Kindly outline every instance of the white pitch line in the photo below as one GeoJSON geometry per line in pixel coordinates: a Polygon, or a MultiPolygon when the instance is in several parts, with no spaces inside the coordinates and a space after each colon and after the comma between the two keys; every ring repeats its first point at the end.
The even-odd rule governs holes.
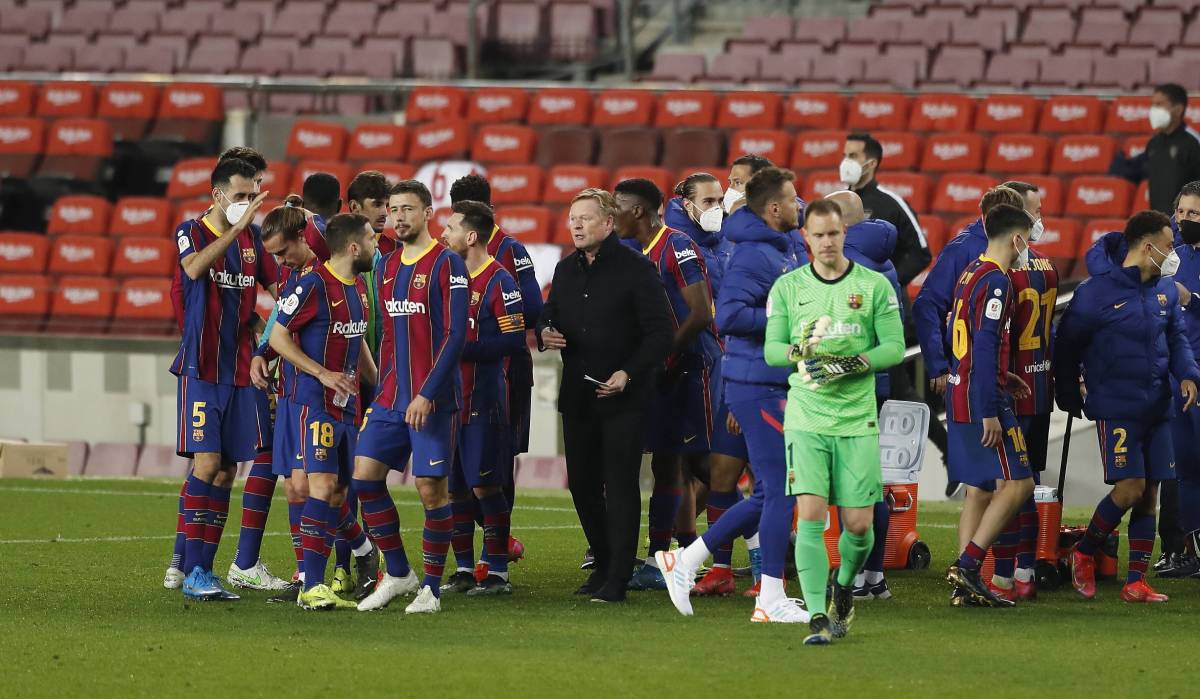
{"type": "MultiPolygon", "coordinates": [[[[0,539],[0,545],[68,544],[111,543],[122,543],[146,541],[173,540],[176,535],[151,535],[149,536],[120,536],[75,538],[57,537],[37,539],[0,539]]],[[[514,527],[512,531],[571,530],[580,529],[579,525],[533,525],[521,527],[514,527]]],[[[290,533],[276,532],[267,532],[263,535],[269,537],[290,536],[290,533]]]]}

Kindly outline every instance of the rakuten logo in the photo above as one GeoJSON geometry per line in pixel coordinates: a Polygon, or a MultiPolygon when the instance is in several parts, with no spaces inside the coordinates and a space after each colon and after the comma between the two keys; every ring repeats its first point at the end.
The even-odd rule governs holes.
{"type": "Polygon", "coordinates": [[[923,103],[921,109],[921,114],[927,118],[934,120],[950,119],[958,116],[959,110],[955,105],[944,103],[923,103]]]}
{"type": "Polygon", "coordinates": [[[935,144],[932,151],[935,157],[942,160],[952,160],[964,158],[969,154],[969,148],[966,144],[948,143],[942,143],[940,144],[935,144]]]}
{"type": "Polygon", "coordinates": [[[890,158],[902,154],[905,148],[904,143],[899,141],[885,141],[881,143],[881,147],[885,156],[890,158]]]}
{"type": "Polygon", "coordinates": [[[234,274],[227,271],[218,271],[210,268],[209,273],[210,279],[219,287],[229,289],[243,289],[252,287],[255,282],[254,277],[240,273],[234,274]]]}
{"type": "Polygon", "coordinates": [[[1149,105],[1120,104],[1117,108],[1117,115],[1120,120],[1128,122],[1136,122],[1143,123],[1148,120],[1149,110],[1149,105]]]}
{"type": "Polygon", "coordinates": [[[93,140],[93,133],[90,129],[74,128],[61,128],[57,130],[57,138],[68,145],[76,145],[93,140]]]}
{"type": "Polygon", "coordinates": [[[814,191],[823,197],[824,196],[835,191],[845,189],[845,186],[841,182],[834,180],[824,181],[818,180],[813,183],[814,191]]]}
{"type": "Polygon", "coordinates": [[[1095,205],[1110,202],[1115,200],[1115,194],[1112,190],[1108,189],[1088,187],[1080,187],[1076,192],[1076,196],[1085,203],[1089,205],[1095,205]]]}
{"type": "Polygon", "coordinates": [[[492,113],[511,108],[513,104],[511,97],[506,95],[497,95],[495,96],[489,96],[481,97],[476,100],[476,106],[483,111],[492,113]]]}
{"type": "Polygon", "coordinates": [[[960,185],[952,184],[947,187],[946,193],[948,197],[955,201],[974,201],[980,199],[983,193],[979,187],[967,185],[960,185]]]}
{"type": "Polygon", "coordinates": [[[731,101],[728,105],[729,111],[739,118],[745,118],[761,114],[765,112],[765,106],[762,102],[756,101],[731,101]]]}
{"type": "Polygon", "coordinates": [[[1061,232],[1055,229],[1045,228],[1041,239],[1039,240],[1039,244],[1058,243],[1062,240],[1061,232]]]}
{"type": "Polygon", "coordinates": [[[202,93],[196,92],[174,91],[169,94],[169,101],[172,106],[182,109],[197,106],[203,103],[204,97],[202,93]]]}
{"type": "Polygon", "coordinates": [[[434,110],[446,108],[449,104],[449,99],[446,95],[440,94],[422,94],[417,96],[416,101],[416,105],[421,108],[434,110]]]}
{"type": "Polygon", "coordinates": [[[198,168],[196,169],[177,171],[175,175],[176,179],[186,186],[192,187],[210,179],[210,173],[198,168]]]}
{"type": "Polygon", "coordinates": [[[317,148],[328,147],[332,145],[332,138],[329,133],[317,132],[302,129],[297,132],[296,137],[299,142],[307,148],[317,148]]]}
{"type": "Polygon", "coordinates": [[[399,316],[407,316],[417,314],[423,315],[427,313],[425,304],[418,302],[414,302],[406,298],[407,299],[389,299],[385,301],[385,308],[389,315],[394,317],[399,316]]]}
{"type": "Polygon", "coordinates": [[[484,145],[490,150],[494,152],[516,150],[519,146],[519,141],[516,137],[493,134],[488,134],[484,136],[484,145]]]}
{"type": "Polygon", "coordinates": [[[453,129],[443,129],[424,133],[418,136],[418,143],[425,148],[432,148],[447,142],[454,138],[454,133],[453,129]]]}
{"type": "Polygon", "coordinates": [[[522,189],[529,185],[528,177],[521,175],[501,175],[492,177],[490,182],[493,188],[502,192],[510,192],[522,189]]]}
{"type": "Polygon", "coordinates": [[[838,151],[841,145],[837,140],[825,140],[823,141],[807,141],[802,144],[801,149],[802,153],[813,158],[817,158],[826,156],[838,151]]]}
{"type": "Polygon", "coordinates": [[[82,99],[82,95],[78,90],[68,89],[49,89],[45,94],[46,99],[52,104],[58,107],[79,103],[82,99]]]}
{"type": "Polygon", "coordinates": [[[357,141],[360,146],[367,149],[377,149],[393,145],[394,138],[391,132],[360,132],[357,137],[357,141]]]}
{"type": "Polygon", "coordinates": [[[577,191],[585,188],[589,185],[584,177],[567,175],[558,175],[553,178],[553,186],[560,191],[577,191]]]}
{"type": "Polygon", "coordinates": [[[90,207],[78,206],[63,206],[58,209],[59,217],[65,221],[72,224],[90,220],[94,217],[94,211],[90,207]]]}
{"type": "Polygon", "coordinates": [[[600,106],[602,111],[614,115],[621,115],[633,112],[637,109],[638,105],[637,100],[629,98],[607,98],[601,100],[600,106]]]}
{"type": "Polygon", "coordinates": [[[33,247],[27,244],[5,243],[0,243],[0,259],[10,262],[32,258],[34,253],[33,247]]]}
{"type": "Polygon", "coordinates": [[[792,111],[805,116],[815,116],[827,114],[830,106],[824,101],[799,97],[792,100],[791,105],[792,111]]]}
{"type": "Polygon", "coordinates": [[[367,320],[357,321],[335,322],[332,328],[332,334],[341,335],[347,338],[351,338],[360,337],[365,334],[367,327],[367,320]]]}
{"type": "Polygon", "coordinates": [[[1023,107],[1019,105],[989,104],[986,109],[989,117],[997,121],[1006,121],[1023,117],[1025,112],[1023,107]]]}
{"type": "Polygon", "coordinates": [[[1025,144],[1001,144],[997,150],[998,155],[1003,159],[1010,161],[1014,161],[1028,159],[1034,157],[1034,149],[1031,145],[1025,144]]]}
{"type": "Polygon", "coordinates": [[[914,188],[908,184],[899,184],[892,182],[888,182],[886,187],[902,197],[906,199],[911,199],[915,192],[914,188]]]}
{"type": "Polygon", "coordinates": [[[99,301],[100,293],[98,289],[86,287],[68,287],[64,289],[63,296],[69,303],[77,305],[99,301]]]}
{"type": "Polygon", "coordinates": [[[537,227],[536,219],[523,217],[505,218],[501,224],[502,228],[508,233],[517,234],[532,233],[537,227]]]}
{"type": "Polygon", "coordinates": [[[125,109],[144,103],[144,96],[141,92],[129,91],[109,91],[106,98],[110,104],[121,109],[125,109]]]}
{"type": "Polygon", "coordinates": [[[703,106],[699,101],[691,99],[677,99],[673,100],[669,100],[665,103],[665,107],[668,112],[674,116],[678,117],[680,116],[699,112],[703,106]]]}
{"type": "Polygon", "coordinates": [[[124,255],[127,260],[134,263],[141,264],[161,259],[161,253],[157,248],[131,245],[124,249],[124,255]]]}
{"type": "Polygon", "coordinates": [[[858,103],[857,108],[859,113],[869,118],[878,118],[893,114],[895,108],[893,104],[888,102],[863,101],[858,103]]]}
{"type": "Polygon", "coordinates": [[[775,143],[769,140],[759,139],[743,139],[738,142],[739,152],[757,154],[773,153],[775,149],[775,143]]]}
{"type": "Polygon", "coordinates": [[[1073,162],[1079,162],[1099,158],[1100,156],[1100,148],[1095,145],[1069,145],[1064,147],[1062,152],[1064,157],[1073,162]]]}
{"type": "Polygon", "coordinates": [[[573,98],[565,97],[546,97],[539,100],[540,109],[546,113],[555,114],[569,111],[575,109],[576,103],[573,98]]]}
{"type": "Polygon", "coordinates": [[[163,302],[163,296],[160,291],[147,289],[130,289],[126,291],[125,298],[126,302],[135,307],[139,308],[159,304],[163,302]]]}
{"type": "Polygon", "coordinates": [[[32,133],[30,129],[26,127],[0,127],[0,143],[9,144],[18,143],[32,140],[32,133]]]}
{"type": "Polygon", "coordinates": [[[1059,104],[1051,106],[1051,113],[1054,118],[1059,121],[1064,122],[1079,120],[1085,118],[1088,112],[1086,107],[1079,105],[1071,105],[1059,104]]]}
{"type": "Polygon", "coordinates": [[[75,263],[84,261],[94,259],[96,254],[95,249],[90,247],[65,244],[60,247],[60,253],[63,258],[69,262],[75,263]]]}
{"type": "Polygon", "coordinates": [[[0,105],[16,102],[19,98],[19,93],[14,89],[8,88],[10,89],[0,89],[0,105]]]}
{"type": "Polygon", "coordinates": [[[29,300],[34,298],[35,292],[31,287],[23,286],[0,286],[0,299],[7,303],[16,303],[29,300]]]}

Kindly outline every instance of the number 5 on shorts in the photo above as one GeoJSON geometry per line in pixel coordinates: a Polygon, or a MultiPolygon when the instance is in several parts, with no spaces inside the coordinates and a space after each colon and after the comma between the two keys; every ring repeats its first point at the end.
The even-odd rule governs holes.
{"type": "Polygon", "coordinates": [[[196,428],[201,428],[205,426],[206,422],[206,415],[204,411],[206,406],[206,402],[202,401],[193,403],[192,418],[192,426],[196,428]]]}

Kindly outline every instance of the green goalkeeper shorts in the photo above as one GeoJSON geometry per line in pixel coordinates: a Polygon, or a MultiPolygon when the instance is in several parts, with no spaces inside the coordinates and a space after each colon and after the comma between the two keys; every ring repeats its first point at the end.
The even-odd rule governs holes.
{"type": "Polygon", "coordinates": [[[811,432],[785,431],[787,465],[787,494],[794,495],[810,494],[824,497],[833,505],[845,507],[871,507],[882,498],[882,482],[878,435],[871,435],[847,437],[829,436],[811,432]]]}

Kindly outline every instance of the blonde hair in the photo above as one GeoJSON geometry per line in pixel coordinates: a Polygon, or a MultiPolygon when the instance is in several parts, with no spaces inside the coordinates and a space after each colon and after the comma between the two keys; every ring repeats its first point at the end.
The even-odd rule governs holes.
{"type": "Polygon", "coordinates": [[[588,188],[581,191],[572,199],[571,204],[584,200],[592,200],[597,203],[602,218],[615,217],[617,210],[617,205],[614,195],[607,191],[599,188],[588,188]]]}

